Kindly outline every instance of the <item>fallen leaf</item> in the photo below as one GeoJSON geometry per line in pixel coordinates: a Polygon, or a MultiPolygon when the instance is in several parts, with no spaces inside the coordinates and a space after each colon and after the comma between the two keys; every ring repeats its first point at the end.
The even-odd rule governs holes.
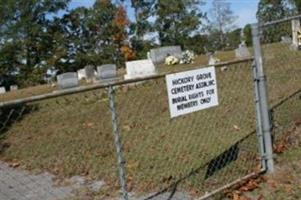
{"type": "Polygon", "coordinates": [[[240,127],[236,125],[233,125],[234,129],[238,131],[240,130],[240,127]]]}
{"type": "Polygon", "coordinates": [[[131,129],[132,128],[128,125],[124,125],[126,126],[123,126],[123,129],[126,131],[130,131],[131,129]]]}
{"type": "Polygon", "coordinates": [[[9,167],[16,168],[20,166],[20,163],[16,162],[12,162],[14,163],[9,164],[9,167]]]}
{"type": "Polygon", "coordinates": [[[251,180],[247,182],[244,186],[239,189],[239,191],[244,192],[252,191],[257,188],[258,188],[259,185],[258,184],[255,180],[251,180]]]}

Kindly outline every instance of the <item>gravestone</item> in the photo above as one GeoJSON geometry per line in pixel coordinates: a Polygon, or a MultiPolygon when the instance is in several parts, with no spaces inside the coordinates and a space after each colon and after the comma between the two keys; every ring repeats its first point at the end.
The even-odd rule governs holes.
{"type": "Polygon", "coordinates": [[[65,73],[57,76],[57,80],[59,88],[62,89],[66,89],[75,87],[79,86],[79,82],[78,78],[77,73],[73,72],[67,72],[69,73],[65,73]]]}
{"type": "Polygon", "coordinates": [[[179,59],[183,58],[182,57],[182,51],[180,46],[165,46],[167,47],[162,47],[154,49],[151,49],[150,53],[149,54],[150,59],[151,59],[154,64],[160,64],[165,62],[165,58],[169,56],[173,56],[179,59]]]}
{"type": "Polygon", "coordinates": [[[301,45],[301,37],[300,39],[301,34],[300,21],[299,19],[295,19],[293,20],[292,21],[292,48],[296,50],[298,50],[301,45]]]}
{"type": "Polygon", "coordinates": [[[81,69],[77,71],[79,81],[80,80],[87,79],[86,70],[85,69],[81,69]]]}
{"type": "Polygon", "coordinates": [[[291,44],[292,42],[292,41],[291,37],[287,36],[282,36],[281,39],[281,43],[286,44],[291,44]]]}
{"type": "Polygon", "coordinates": [[[18,86],[16,85],[11,85],[10,87],[10,91],[14,91],[18,90],[18,86]]]}
{"type": "Polygon", "coordinates": [[[220,60],[216,58],[213,58],[215,57],[211,54],[209,57],[208,65],[214,65],[218,63],[219,61],[220,63],[220,60]]]}
{"type": "Polygon", "coordinates": [[[241,59],[247,58],[250,57],[250,53],[245,43],[246,42],[242,42],[239,46],[239,48],[235,49],[235,54],[236,58],[241,59]]]}
{"type": "Polygon", "coordinates": [[[6,93],[6,91],[5,87],[0,87],[0,94],[2,94],[6,93]]]}
{"type": "Polygon", "coordinates": [[[95,78],[95,73],[94,66],[90,65],[89,65],[84,68],[86,72],[86,79],[89,83],[90,82],[95,78]]]}
{"type": "Polygon", "coordinates": [[[125,80],[130,79],[141,78],[149,76],[156,75],[157,74],[156,69],[152,61],[147,59],[145,60],[139,60],[128,62],[126,62],[126,70],[127,74],[124,77],[125,80]]]}
{"type": "MultiPolygon", "coordinates": [[[[214,66],[216,64],[220,63],[220,59],[214,57],[212,54],[208,54],[209,56],[208,66],[209,65],[214,66]]],[[[224,66],[220,67],[221,71],[223,71],[223,72],[228,70],[228,67],[227,66],[224,66]]]]}
{"type": "Polygon", "coordinates": [[[105,65],[104,65],[97,67],[97,70],[98,78],[102,80],[111,79],[113,79],[117,77],[117,68],[115,64],[107,64],[105,65]]]}

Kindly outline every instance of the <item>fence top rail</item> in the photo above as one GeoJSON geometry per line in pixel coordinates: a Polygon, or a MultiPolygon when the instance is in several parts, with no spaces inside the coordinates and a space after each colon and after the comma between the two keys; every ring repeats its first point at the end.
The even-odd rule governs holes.
{"type": "MultiPolygon", "coordinates": [[[[84,92],[90,91],[98,89],[103,89],[109,87],[124,85],[134,83],[140,82],[142,81],[153,80],[165,77],[167,75],[172,73],[176,73],[184,71],[188,71],[186,70],[181,70],[173,72],[163,73],[160,74],[147,77],[134,79],[117,81],[115,82],[101,83],[88,86],[82,86],[75,88],[68,89],[59,91],[55,91],[51,93],[44,94],[25,98],[14,100],[4,102],[0,102],[0,109],[5,107],[9,107],[27,103],[30,103],[39,101],[58,97],[84,92]]],[[[230,65],[242,63],[247,62],[254,61],[254,57],[249,57],[251,58],[241,59],[235,60],[227,62],[223,62],[213,65],[203,65],[210,67],[210,66],[214,66],[218,68],[226,65],[230,65]]],[[[192,67],[188,69],[188,70],[192,70],[201,67],[199,66],[195,67],[192,67]]]]}
{"type": "Polygon", "coordinates": [[[296,19],[301,19],[301,13],[300,15],[296,15],[294,16],[288,17],[281,19],[268,22],[260,24],[259,25],[260,28],[265,28],[265,27],[280,23],[290,21],[296,19]]]}

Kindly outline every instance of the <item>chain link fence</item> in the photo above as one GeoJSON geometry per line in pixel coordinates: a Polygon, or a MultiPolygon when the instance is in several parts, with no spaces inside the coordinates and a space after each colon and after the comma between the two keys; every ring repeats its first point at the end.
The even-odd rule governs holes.
{"type": "MultiPolygon", "coordinates": [[[[93,185],[103,182],[112,188],[118,187],[117,165],[114,157],[115,153],[114,141],[112,132],[111,113],[109,105],[109,98],[105,89],[99,89],[91,91],[86,91],[76,94],[67,95],[31,102],[18,104],[2,108],[1,111],[1,160],[9,164],[1,163],[0,179],[1,189],[6,188],[0,192],[0,196],[4,195],[2,199],[62,199],[75,196],[71,191],[81,192],[83,190],[93,193],[99,192],[93,190],[93,185]],[[28,170],[33,173],[27,173],[28,170]],[[7,196],[11,198],[3,198],[7,196]]],[[[110,195],[109,190],[106,193],[110,195]]]]}
{"type": "Polygon", "coordinates": [[[301,61],[301,52],[299,47],[300,35],[299,30],[300,32],[300,17],[295,18],[285,19],[267,23],[261,26],[261,43],[263,51],[263,60],[267,78],[267,82],[273,129],[273,137],[276,143],[283,138],[289,127],[293,126],[296,122],[300,121],[301,115],[301,69],[300,65],[301,61]]]}
{"type": "Polygon", "coordinates": [[[138,192],[144,195],[158,198],[168,192],[171,196],[202,196],[211,191],[220,187],[256,170],[258,166],[260,157],[257,153],[256,124],[253,93],[252,60],[248,60],[240,63],[227,65],[227,71],[221,71],[220,67],[216,68],[218,86],[219,106],[173,119],[170,118],[166,85],[164,77],[158,79],[126,86],[124,90],[120,90],[116,92],[117,107],[125,155],[128,187],[129,191],[138,192]]]}
{"type": "Polygon", "coordinates": [[[110,86],[102,86],[87,90],[71,92],[52,93],[38,97],[7,103],[1,107],[1,167],[2,177],[0,183],[9,189],[0,192],[4,199],[66,199],[81,195],[104,199],[116,198],[122,194],[124,199],[148,199],[164,199],[168,198],[179,199],[197,198],[236,180],[261,169],[256,134],[256,122],[253,89],[252,58],[240,61],[217,66],[216,71],[218,83],[219,105],[220,106],[173,119],[170,118],[165,79],[163,74],[148,80],[133,81],[110,86]],[[94,190],[90,187],[101,180],[105,186],[94,190]],[[119,182],[123,186],[120,194],[119,182]],[[45,172],[49,174],[40,174],[45,172]]]}
{"type": "MultiPolygon", "coordinates": [[[[148,78],[88,86],[62,91],[50,92],[54,89],[47,88],[46,94],[18,100],[4,99],[0,104],[0,199],[42,200],[67,199],[122,199],[126,200],[151,199],[204,199],[242,180],[266,170],[273,171],[272,154],[268,151],[272,144],[268,142],[271,126],[273,131],[274,140],[279,141],[288,126],[295,121],[300,120],[300,89],[301,81],[299,61],[301,61],[300,51],[291,47],[281,36],[291,33],[291,20],[259,25],[260,35],[253,26],[254,58],[226,62],[215,66],[216,71],[219,102],[218,106],[176,118],[170,118],[167,90],[165,76],[169,72],[148,78]],[[261,48],[263,52],[263,66],[261,66],[261,48]],[[266,78],[268,97],[265,90],[266,78]],[[269,123],[269,116],[272,120],[272,126],[269,123]],[[264,67],[265,75],[260,67],[264,67]],[[259,35],[262,40],[259,45],[259,35]]],[[[190,66],[185,70],[196,69],[196,66],[190,66]]]]}

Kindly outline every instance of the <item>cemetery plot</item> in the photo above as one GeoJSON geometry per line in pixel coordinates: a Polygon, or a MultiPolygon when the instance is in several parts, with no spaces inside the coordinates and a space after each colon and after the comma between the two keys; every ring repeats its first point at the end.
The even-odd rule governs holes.
{"type": "MultiPolygon", "coordinates": [[[[247,157],[256,160],[256,135],[239,141],[255,129],[252,76],[250,67],[252,62],[229,66],[227,73],[216,71],[220,106],[171,120],[168,109],[167,92],[164,80],[150,81],[133,89],[125,90],[121,87],[117,92],[117,105],[121,132],[123,140],[130,191],[137,192],[154,192],[168,185],[179,178],[206,163],[217,163],[219,156],[224,154],[232,145],[234,158],[225,164],[220,164],[213,170],[207,169],[208,165],[195,176],[188,179],[179,185],[179,189],[190,191],[206,191],[222,182],[226,182],[235,175],[246,174],[257,163],[249,163],[247,157]],[[207,175],[206,185],[200,182],[207,175]]],[[[36,108],[7,130],[7,137],[2,141],[11,145],[1,156],[1,159],[9,160],[16,159],[23,165],[36,170],[43,169],[48,170],[62,177],[67,177],[77,174],[85,174],[91,178],[96,177],[103,180],[113,187],[118,181],[116,174],[116,162],[114,154],[110,111],[107,104],[108,100],[106,93],[98,90],[91,93],[84,93],[37,103],[31,108],[36,108]]],[[[279,56],[270,56],[266,61],[269,78],[269,87],[272,103],[276,102],[292,92],[300,86],[299,66],[301,55],[299,51],[290,52],[289,47],[277,43],[263,46],[265,53],[279,56]]],[[[226,57],[235,57],[233,50],[218,56],[222,61],[226,57]]],[[[287,107],[286,113],[298,112],[291,107],[287,107]]],[[[201,58],[196,61],[206,64],[208,60],[201,58]]],[[[15,91],[14,95],[18,94],[23,97],[22,90],[15,91]]],[[[183,65],[188,68],[193,65],[183,65]]]]}
{"type": "Polygon", "coordinates": [[[181,59],[182,55],[182,50],[180,46],[165,46],[167,47],[163,47],[155,49],[151,49],[149,56],[153,63],[157,64],[164,63],[166,57],[171,56],[173,56],[179,59],[181,59]]]}
{"type": "Polygon", "coordinates": [[[108,65],[104,65],[97,67],[98,77],[101,79],[109,79],[116,78],[117,76],[117,68],[115,64],[106,64],[108,65]]]}
{"type": "Polygon", "coordinates": [[[248,58],[250,57],[250,53],[245,43],[243,41],[239,46],[239,48],[235,50],[235,52],[236,58],[241,59],[248,58]]]}
{"type": "Polygon", "coordinates": [[[6,93],[6,91],[5,87],[0,87],[0,94],[2,94],[6,93]]]}
{"type": "Polygon", "coordinates": [[[70,73],[65,73],[57,76],[58,87],[61,89],[66,89],[75,87],[79,86],[79,82],[78,78],[77,73],[69,72],[70,73]]]}
{"type": "Polygon", "coordinates": [[[156,75],[157,74],[156,69],[152,61],[150,60],[135,60],[137,61],[126,62],[126,71],[127,73],[124,77],[125,80],[130,79],[141,78],[149,76],[156,75]]]}

